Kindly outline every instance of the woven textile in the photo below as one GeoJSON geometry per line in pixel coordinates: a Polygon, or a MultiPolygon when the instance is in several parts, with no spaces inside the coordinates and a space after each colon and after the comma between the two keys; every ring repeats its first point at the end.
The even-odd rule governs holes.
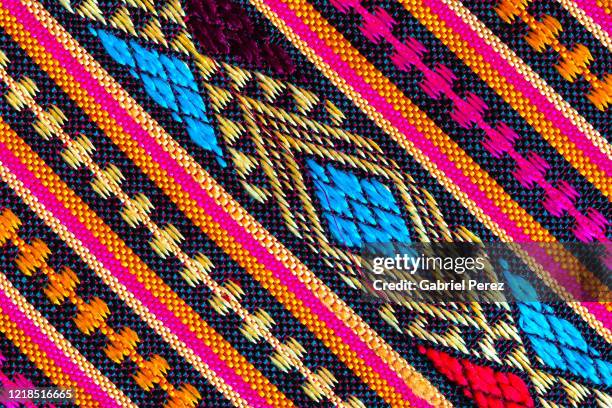
{"type": "Polygon", "coordinates": [[[0,0],[0,406],[166,407],[540,407],[612,407],[611,218],[612,4],[605,0],[0,0]],[[375,300],[363,277],[364,247],[429,242],[510,243],[508,259],[487,266],[488,272],[507,285],[507,301],[440,302],[381,297],[375,300]],[[595,260],[576,247],[550,246],[528,252],[517,244],[575,243],[600,249],[595,260]],[[521,267],[536,277],[528,281],[521,267]]]}

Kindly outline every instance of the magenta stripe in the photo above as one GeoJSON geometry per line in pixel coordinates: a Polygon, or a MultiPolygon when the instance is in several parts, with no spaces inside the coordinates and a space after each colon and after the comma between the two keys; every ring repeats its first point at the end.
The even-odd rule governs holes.
{"type": "MultiPolygon", "coordinates": [[[[197,183],[192,176],[179,166],[173,158],[158,145],[156,140],[137,124],[125,111],[73,57],[31,16],[19,16],[28,28],[37,30],[37,38],[55,58],[61,61],[67,70],[117,121],[176,181],[211,216],[240,243],[288,287],[331,328],[383,377],[396,387],[399,392],[418,406],[425,406],[424,401],[416,398],[412,392],[403,382],[359,337],[316,298],[303,283],[299,280],[244,229],[244,227],[234,221],[197,183]]],[[[449,168],[447,173],[465,181],[466,177],[457,170],[450,162],[445,166],[449,168]]],[[[363,87],[368,87],[346,64],[340,72],[349,76],[354,75],[363,87]]],[[[521,242],[529,239],[513,225],[508,226],[514,230],[514,236],[522,237],[521,242]]],[[[387,108],[391,110],[390,114],[396,122],[403,120],[387,103],[387,108]]],[[[417,138],[422,137],[405,119],[403,129],[414,129],[417,138]]],[[[379,95],[374,91],[366,88],[365,95],[371,95],[375,100],[379,95]]],[[[494,207],[497,217],[506,218],[506,225],[510,221],[494,207]]],[[[474,195],[483,197],[482,193],[473,185],[474,195]]],[[[434,146],[433,148],[438,159],[441,153],[434,146]]],[[[333,59],[335,54],[331,53],[329,57],[333,59]]],[[[15,1],[8,0],[7,4],[15,1]]]]}
{"type": "MultiPolygon", "coordinates": [[[[421,0],[426,5],[444,21],[465,40],[471,44],[476,51],[480,53],[487,62],[498,70],[513,85],[520,91],[551,121],[596,164],[609,175],[612,173],[612,165],[606,155],[599,149],[577,128],[550,102],[508,62],[483,40],[479,36],[469,25],[462,21],[460,17],[444,3],[439,0],[421,0]]],[[[582,293],[581,285],[568,273],[562,273],[563,269],[553,263],[551,275],[567,290],[577,299],[591,297],[582,293]]],[[[597,319],[601,321],[604,327],[612,328],[612,321],[608,312],[605,307],[594,302],[581,302],[597,319]]],[[[533,254],[530,250],[530,255],[543,265],[551,264],[546,254],[533,254]]]]}
{"type": "Polygon", "coordinates": [[[383,97],[343,60],[300,19],[294,13],[286,4],[279,0],[265,0],[266,4],[297,34],[335,71],[372,106],[405,135],[441,170],[475,202],[483,209],[486,209],[487,214],[511,236],[518,241],[528,241],[529,237],[480,190],[479,186],[474,183],[445,156],[424,134],[420,132],[407,120],[383,97]]]}
{"type": "Polygon", "coordinates": [[[81,241],[81,245],[89,251],[107,270],[112,271],[114,276],[152,313],[181,340],[229,385],[247,401],[259,407],[271,406],[252,389],[251,385],[247,383],[230,368],[201,340],[197,338],[190,328],[173,314],[133,276],[97,238],[66,208],[55,197],[13,154],[4,144],[0,143],[0,158],[2,162],[31,192],[37,199],[49,211],[73,234],[81,241]]]}
{"type": "Polygon", "coordinates": [[[612,16],[599,6],[595,0],[573,0],[576,4],[604,30],[609,34],[612,35],[612,16]]]}
{"type": "MultiPolygon", "coordinates": [[[[117,121],[198,203],[214,219],[277,277],[308,307],[315,313],[364,359],[376,371],[416,406],[424,406],[425,402],[414,395],[399,376],[374,353],[344,322],[339,319],[298,279],[244,229],[244,227],[234,221],[193,179],[172,157],[159,146],[156,140],[152,137],[131,118],[112,96],[108,94],[90,74],[44,29],[36,19],[30,17],[26,26],[32,31],[31,27],[38,27],[37,38],[56,59],[60,60],[68,71],[117,121]]],[[[506,229],[514,231],[513,237],[521,242],[530,240],[527,236],[508,220],[478,188],[447,160],[445,156],[385,101],[360,77],[323,43],[318,49],[325,49],[329,57],[339,65],[344,65],[340,71],[365,88],[365,95],[370,95],[396,123],[400,129],[412,129],[415,135],[419,137],[446,166],[445,173],[454,175],[468,183],[473,194],[489,202],[489,206],[496,214],[498,218],[506,219],[506,229]]],[[[314,36],[312,32],[285,7],[285,11],[290,14],[284,21],[293,20],[296,25],[301,25],[303,35],[314,36]]],[[[320,40],[315,36],[314,41],[320,40]]],[[[9,0],[10,4],[16,0],[9,0]]]]}
{"type": "MultiPolygon", "coordinates": [[[[396,111],[373,89],[312,31],[283,3],[279,0],[264,0],[272,10],[288,24],[291,28],[295,32],[332,67],[372,105],[377,109],[399,129],[410,129],[413,142],[425,152],[434,152],[437,154],[427,154],[431,158],[437,158],[434,162],[446,170],[440,163],[446,161],[452,165],[433,145],[396,111]],[[418,142],[422,142],[425,148],[420,147],[418,142]],[[424,140],[416,136],[421,136],[424,140]]],[[[548,270],[551,275],[567,290],[576,298],[585,298],[582,287],[576,280],[544,251],[529,247],[529,254],[548,270]]],[[[465,177],[461,177],[462,180],[466,180],[467,189],[462,187],[464,191],[468,190],[471,197],[477,196],[480,200],[480,207],[489,209],[489,216],[492,209],[498,210],[492,202],[481,193],[478,187],[474,188],[472,182],[465,177]]],[[[506,229],[516,242],[527,242],[532,240],[512,224],[510,229],[507,223],[499,222],[499,218],[491,217],[506,229]]]]}
{"type": "MultiPolygon", "coordinates": [[[[3,313],[21,329],[41,350],[45,352],[50,359],[74,382],[87,393],[91,395],[93,399],[99,402],[102,407],[115,407],[120,408],[118,402],[113,399],[104,391],[89,377],[84,372],[81,367],[70,360],[68,356],[40,330],[38,326],[31,321],[30,317],[21,312],[17,306],[10,299],[3,290],[0,290],[0,307],[3,313]]],[[[4,156],[0,153],[0,157],[4,160],[4,156]]]]}
{"type": "Polygon", "coordinates": [[[475,51],[483,56],[484,60],[496,69],[540,111],[550,121],[570,140],[595,164],[603,170],[608,176],[612,176],[612,164],[608,157],[576,126],[541,93],[539,89],[526,80],[524,76],[519,73],[516,68],[503,58],[490,46],[465,22],[441,0],[420,0],[435,14],[466,41],[475,51]]]}
{"type": "MultiPolygon", "coordinates": [[[[416,397],[404,381],[341,320],[332,313],[296,276],[271,254],[245,230],[243,226],[237,223],[213,200],[173,158],[158,145],[157,141],[136,123],[117,102],[66,50],[17,0],[2,0],[12,13],[29,30],[54,58],[62,62],[63,66],[111,115],[173,178],[197,201],[200,206],[254,256],[288,287],[340,337],[348,344],[376,371],[417,407],[426,407],[430,405],[416,397]]],[[[76,236],[82,237],[83,232],[76,236]]]]}
{"type": "Polygon", "coordinates": [[[612,330],[612,313],[606,309],[606,305],[602,303],[592,302],[581,302],[581,305],[587,308],[591,314],[597,318],[603,325],[605,327],[612,330]]]}

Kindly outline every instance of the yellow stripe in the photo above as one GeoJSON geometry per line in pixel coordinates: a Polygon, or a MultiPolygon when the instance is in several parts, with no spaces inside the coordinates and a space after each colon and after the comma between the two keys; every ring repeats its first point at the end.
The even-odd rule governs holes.
{"type": "MultiPolygon", "coordinates": [[[[72,144],[74,141],[57,122],[50,121],[42,107],[36,103],[33,97],[23,91],[12,77],[0,66],[0,80],[4,81],[12,92],[30,109],[46,128],[50,132],[55,133],[65,146],[72,144]]],[[[289,356],[288,358],[308,382],[316,385],[321,392],[337,406],[342,406],[344,402],[330,387],[325,386],[310,368],[304,364],[301,359],[286,351],[286,346],[264,326],[260,326],[263,337],[277,352],[289,356]]],[[[229,305],[244,322],[252,327],[258,327],[254,316],[234,296],[231,291],[219,284],[206,273],[202,271],[201,279],[212,292],[229,305]]],[[[100,169],[90,156],[82,157],[82,161],[92,174],[100,178],[123,204],[130,203],[130,198],[119,185],[111,182],[100,169]]],[[[198,266],[180,247],[176,242],[165,242],[176,255],[178,259],[192,271],[198,270],[198,266]]],[[[136,207],[134,211],[139,211],[139,216],[143,225],[155,236],[159,236],[160,227],[152,220],[147,212],[136,207]]],[[[107,330],[113,331],[109,326],[107,330]]]]}
{"type": "MultiPolygon", "coordinates": [[[[511,242],[511,238],[485,215],[481,209],[462,192],[435,167],[431,168],[427,157],[417,150],[407,137],[395,128],[376,111],[356,92],[344,81],[303,41],[275,14],[260,0],[252,0],[253,5],[263,14],[321,71],[377,124],[419,161],[441,184],[447,188],[456,199],[464,204],[476,218],[493,231],[502,241],[511,242]]],[[[590,326],[607,339],[612,339],[610,331],[604,327],[602,323],[577,302],[567,290],[554,280],[544,268],[518,247],[514,250],[520,258],[529,265],[548,286],[588,322],[590,326]]],[[[596,298],[601,294],[608,293],[608,289],[569,253],[565,251],[561,253],[548,253],[560,262],[561,266],[573,272],[572,276],[580,282],[588,282],[587,290],[596,298]]],[[[334,28],[326,24],[320,32],[328,33],[330,38],[334,38],[334,42],[345,40],[334,28]]],[[[368,72],[373,72],[376,68],[366,65],[364,69],[368,72]]],[[[323,18],[319,17],[309,20],[320,22],[323,18]]]]}
{"type": "MultiPolygon", "coordinates": [[[[224,231],[190,199],[148,155],[87,95],[73,82],[66,79],[68,75],[57,62],[49,58],[35,39],[28,34],[24,27],[18,25],[10,16],[0,15],[0,21],[11,35],[45,71],[53,74],[56,81],[129,157],[153,180],[192,221],[238,263],[266,287],[297,319],[314,333],[342,361],[386,400],[396,406],[406,406],[406,402],[337,336],[317,319],[287,288],[224,231]]],[[[38,3],[28,1],[27,6],[41,22],[108,91],[139,124],[158,140],[159,144],[175,158],[198,182],[203,190],[207,192],[258,241],[299,277],[320,300],[342,320],[405,381],[416,394],[437,406],[450,406],[445,397],[411,366],[373,330],[347,305],[271,235],[227,193],[217,184],[215,180],[132,99],[100,66],[38,3]]]]}
{"type": "MultiPolygon", "coordinates": [[[[46,258],[38,259],[39,264],[34,263],[32,259],[25,258],[25,264],[18,265],[20,270],[28,275],[36,269],[46,276],[49,282],[65,288],[64,283],[60,277],[61,274],[48,264],[46,258]],[[25,273],[26,269],[30,273],[25,273]]],[[[141,374],[146,373],[144,376],[148,376],[147,362],[144,357],[133,348],[126,348],[125,351],[128,359],[132,361],[138,368],[137,373],[141,374]]],[[[120,340],[120,333],[116,332],[107,322],[108,317],[100,321],[97,328],[101,334],[107,338],[108,342],[115,343],[120,340]]],[[[19,235],[19,231],[15,230],[5,236],[18,250],[22,254],[28,252],[29,244],[19,235]]],[[[62,303],[66,300],[76,307],[77,311],[81,311],[86,307],[88,302],[74,292],[66,295],[66,299],[62,299],[62,303]]],[[[172,398],[177,395],[177,390],[175,386],[169,382],[164,373],[158,380],[159,386],[172,398]]],[[[126,402],[122,400],[121,407],[126,406],[126,402]]],[[[197,404],[199,398],[193,400],[197,404]]],[[[191,384],[182,384],[191,387],[191,384]]],[[[136,340],[135,344],[140,341],[136,340]]]]}
{"type": "MultiPolygon", "coordinates": [[[[46,26],[67,45],[67,49],[71,51],[92,74],[101,81],[131,115],[139,123],[159,140],[162,147],[166,150],[197,179],[205,190],[211,191],[211,195],[219,202],[259,240],[288,267],[292,269],[325,304],[359,333],[361,338],[404,378],[405,382],[419,395],[436,405],[447,403],[442,395],[425,380],[375,333],[360,318],[283,247],[222,190],[211,177],[152,120],[118,85],[63,29],[39,11],[38,15],[46,26]]],[[[298,306],[292,296],[286,297],[284,286],[276,286],[276,281],[268,271],[251,262],[247,254],[224,239],[213,235],[206,224],[207,220],[202,214],[194,213],[189,209],[189,200],[176,191],[165,190],[166,194],[198,225],[257,279],[270,285],[270,292],[275,296],[320,338],[329,339],[329,335],[310,320],[311,316],[298,306]]],[[[133,150],[128,151],[122,148],[158,185],[163,184],[163,175],[150,170],[148,156],[134,155],[133,150]]],[[[326,340],[326,345],[345,362],[351,360],[345,356],[341,342],[333,344],[326,340]]],[[[496,228],[475,204],[473,210],[484,222],[496,228]]],[[[92,105],[78,94],[74,98],[85,108],[92,105]]],[[[125,137],[124,133],[112,136],[107,130],[108,135],[121,147],[116,137],[125,137]]],[[[450,191],[461,196],[452,182],[447,185],[450,191]]],[[[443,178],[444,174],[431,167],[432,173],[443,178]]],[[[398,132],[399,136],[405,141],[405,136],[398,132]]],[[[135,149],[128,143],[127,148],[135,149]]],[[[354,362],[347,366],[355,367],[354,362]]],[[[373,384],[368,378],[366,382],[373,384]]]]}
{"type": "MultiPolygon", "coordinates": [[[[386,343],[334,293],[319,280],[241,207],[142,109],[99,65],[81,46],[36,3],[31,6],[41,21],[66,47],[116,98],[135,120],[156,137],[162,147],[176,158],[178,162],[198,180],[205,191],[210,191],[212,196],[225,207],[232,216],[246,226],[247,230],[289,268],[338,316],[354,328],[356,333],[392,367],[417,394],[435,405],[449,404],[444,397],[421,376],[394,350],[386,343]]],[[[277,289],[275,280],[267,270],[252,265],[245,252],[208,232],[207,219],[201,214],[192,214],[184,207],[185,197],[171,191],[166,193],[196,224],[260,281],[270,285],[270,291],[290,310],[295,310],[296,317],[320,338],[331,338],[317,326],[312,327],[308,314],[301,316],[302,308],[296,307],[292,296],[285,296],[286,287],[280,285],[277,289]]],[[[327,67],[327,71],[323,70],[333,82],[349,95],[383,129],[401,139],[402,145],[424,163],[426,168],[447,187],[452,194],[461,201],[467,197],[441,172],[434,167],[422,153],[417,151],[401,132],[391,126],[375,112],[371,111],[367,103],[327,67]]],[[[282,21],[274,16],[261,2],[255,1],[260,8],[288,38],[298,46],[317,66],[325,68],[317,57],[282,21]]],[[[468,199],[466,205],[474,215],[505,241],[510,241],[502,230],[474,203],[468,199]]],[[[147,156],[143,157],[126,152],[159,185],[164,183],[159,174],[148,170],[147,156]]],[[[575,269],[580,278],[589,273],[571,257],[560,256],[561,265],[575,269]]],[[[345,362],[342,343],[334,346],[326,342],[327,346],[345,362]]],[[[562,298],[571,297],[554,281],[549,284],[562,298]]],[[[602,325],[595,319],[594,328],[599,331],[602,325]]],[[[24,49],[28,50],[27,44],[23,44],[24,49]]],[[[80,104],[85,109],[88,104],[80,104]]],[[[113,141],[118,142],[107,132],[113,141]]]]}
{"type": "MultiPolygon", "coordinates": [[[[379,71],[362,55],[332,26],[308,3],[302,0],[287,0],[286,4],[293,10],[303,17],[303,21],[345,61],[357,72],[382,96],[408,120],[415,124],[416,128],[425,135],[477,185],[486,186],[483,192],[519,226],[523,226],[523,231],[535,241],[552,242],[556,239],[535,220],[508,195],[498,183],[494,180],[423,112],[409,99],[387,78],[379,71]]],[[[608,182],[604,189],[608,192],[612,191],[612,183],[608,182]]],[[[403,144],[408,135],[403,138],[395,138],[398,143],[403,144]]]]}
{"type": "MultiPolygon", "coordinates": [[[[222,359],[241,371],[241,376],[248,382],[259,387],[258,392],[273,404],[292,406],[291,402],[224,339],[205,322],[132,252],[118,236],[64,183],[60,179],[20,137],[0,118],[0,142],[7,146],[37,178],[44,180],[46,186],[66,208],[82,221],[84,225],[100,239],[123,265],[136,275],[139,281],[146,284],[154,296],[167,305],[170,310],[185,323],[222,359]]],[[[45,223],[81,257],[109,287],[176,351],[191,364],[222,393],[238,407],[247,407],[248,403],[218,377],[201,358],[195,356],[192,350],[165,326],[139,301],[84,247],[82,243],[55,218],[52,213],[45,209],[22,183],[14,177],[3,176],[5,180],[45,223]]]]}
{"type": "MultiPolygon", "coordinates": [[[[510,244],[509,246],[516,255],[549,287],[576,313],[583,318],[585,322],[608,342],[612,344],[612,332],[596,317],[567,291],[565,287],[559,284],[542,265],[533,259],[527,252],[523,250],[520,244],[510,244]]],[[[550,246],[545,245],[548,254],[555,259],[558,255],[560,264],[565,264],[566,251],[559,253],[554,250],[552,252],[550,246]]],[[[610,290],[606,288],[604,292],[600,292],[603,299],[610,299],[610,290]]],[[[579,278],[577,278],[578,282],[585,283],[579,278]]],[[[560,245],[558,249],[563,249],[560,245]]],[[[583,279],[590,279],[586,277],[583,279]]]]}
{"type": "MultiPolygon", "coordinates": [[[[422,24],[453,52],[514,109],[577,170],[608,198],[612,192],[612,184],[610,178],[578,148],[550,121],[545,118],[544,114],[536,110],[522,93],[511,84],[491,65],[485,61],[481,55],[466,42],[462,40],[460,35],[455,32],[430,9],[419,0],[399,0],[402,5],[422,24]]],[[[594,140],[604,151],[611,146],[597,133],[594,140]]],[[[521,71],[523,63],[517,66],[513,60],[512,65],[516,67],[521,71]]],[[[612,153],[608,151],[610,159],[612,153]]],[[[576,112],[574,116],[579,116],[576,112]]]]}
{"type": "Polygon", "coordinates": [[[589,16],[574,2],[570,0],[557,0],[567,11],[600,41],[611,53],[612,51],[612,39],[606,30],[604,29],[589,16]]]}
{"type": "MultiPolygon", "coordinates": [[[[14,287],[4,274],[0,273],[0,288],[19,310],[27,316],[73,363],[82,368],[83,374],[90,378],[120,406],[136,408],[135,404],[91,363],[86,359],[41,315],[39,311],[30,304],[14,287]]],[[[75,402],[80,405],[88,407],[101,405],[95,400],[55,364],[37,344],[26,334],[0,309],[0,331],[16,345],[53,383],[62,388],[75,390],[75,402]]],[[[0,163],[0,172],[4,174],[5,170],[0,163]]]]}
{"type": "MultiPolygon", "coordinates": [[[[459,0],[441,0],[452,10],[468,25],[473,28],[480,38],[490,46],[521,73],[527,81],[531,83],[538,90],[583,133],[585,134],[590,141],[612,160],[612,145],[584,118],[550,86],[528,65],[520,58],[468,9],[459,0]]],[[[445,27],[438,28],[443,32],[451,31],[445,27]]]]}

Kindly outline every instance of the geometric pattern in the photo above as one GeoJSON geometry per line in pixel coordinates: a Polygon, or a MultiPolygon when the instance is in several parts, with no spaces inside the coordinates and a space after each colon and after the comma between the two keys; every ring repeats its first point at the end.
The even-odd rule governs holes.
{"type": "MultiPolygon", "coordinates": [[[[540,280],[531,285],[502,261],[502,271],[486,270],[489,277],[503,279],[514,294],[530,294],[535,301],[430,302],[395,296],[373,302],[362,279],[362,249],[369,244],[424,242],[608,242],[612,235],[609,122],[612,93],[610,12],[605,2],[581,0],[506,1],[410,0],[372,2],[351,0],[0,0],[0,387],[9,388],[59,387],[75,395],[66,405],[93,407],[297,407],[612,407],[611,310],[607,280],[590,271],[591,260],[572,248],[526,250],[510,244],[513,260],[525,264],[540,280]],[[581,302],[582,292],[601,302],[581,302]],[[544,292],[557,302],[542,302],[544,292]]],[[[16,403],[0,395],[1,404],[34,406],[45,402],[30,395],[16,403]]]]}
{"type": "Polygon", "coordinates": [[[221,150],[217,143],[214,131],[206,114],[206,108],[197,88],[195,80],[190,70],[184,62],[172,56],[160,55],[154,50],[150,51],[142,47],[136,41],[131,41],[129,45],[111,34],[102,30],[98,30],[93,33],[99,36],[108,53],[119,63],[130,67],[130,73],[136,78],[142,80],[144,88],[149,96],[160,105],[172,111],[173,118],[179,122],[185,122],[187,131],[193,141],[203,148],[216,153],[218,162],[223,163],[221,150]]]}
{"type": "Polygon", "coordinates": [[[399,208],[392,194],[387,187],[376,180],[359,180],[353,173],[344,172],[328,164],[325,169],[312,160],[307,160],[315,186],[316,193],[321,203],[323,214],[327,220],[329,230],[336,240],[348,247],[359,248],[365,244],[372,243],[398,242],[409,243],[410,239],[406,226],[399,213],[399,208]]]}

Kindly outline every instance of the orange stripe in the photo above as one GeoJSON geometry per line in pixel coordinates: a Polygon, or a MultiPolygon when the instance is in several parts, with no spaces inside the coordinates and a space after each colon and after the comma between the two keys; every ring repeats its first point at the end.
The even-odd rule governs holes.
{"type": "MultiPolygon", "coordinates": [[[[26,106],[34,112],[36,116],[49,131],[56,134],[62,141],[65,147],[75,143],[64,131],[63,127],[47,118],[42,107],[37,104],[34,98],[21,89],[16,81],[0,66],[0,77],[8,86],[10,91],[26,106]]],[[[212,293],[227,303],[236,314],[249,326],[256,327],[258,323],[255,316],[247,310],[231,292],[213,279],[207,273],[203,273],[200,277],[205,285],[211,289],[212,293]]],[[[337,406],[341,406],[344,402],[332,389],[323,384],[318,376],[314,375],[313,371],[298,358],[291,359],[297,369],[305,378],[305,380],[315,385],[315,388],[320,389],[325,396],[337,406]]],[[[91,172],[93,177],[100,177],[101,182],[110,183],[109,188],[120,201],[125,204],[130,202],[130,198],[119,185],[113,185],[97,164],[89,157],[82,157],[83,163],[91,172]]],[[[266,327],[260,327],[262,336],[274,349],[278,353],[285,354],[285,347],[281,341],[270,332],[266,327]]],[[[191,270],[197,270],[198,267],[192,259],[182,250],[178,244],[171,243],[172,250],[181,263],[191,270]]],[[[160,226],[154,222],[146,211],[142,211],[139,215],[142,223],[154,236],[160,231],[160,226]]],[[[168,383],[166,387],[170,388],[169,395],[174,391],[172,384],[168,383]]],[[[145,361],[136,352],[137,361],[145,361]]],[[[75,300],[81,303],[84,302],[76,296],[75,300]]],[[[113,328],[107,327],[107,331],[113,332],[113,328]]],[[[25,241],[21,241],[20,244],[25,245],[25,241]]]]}
{"type": "MultiPolygon", "coordinates": [[[[592,33],[595,38],[597,38],[612,54],[612,39],[607,31],[591,17],[582,10],[580,6],[571,0],[557,0],[568,12],[588,30],[592,33]]],[[[606,28],[610,30],[610,27],[606,28]]]]}
{"type": "MultiPolygon", "coordinates": [[[[260,227],[252,222],[248,214],[241,208],[223,191],[219,192],[220,188],[185,152],[141,109],[99,66],[60,26],[56,26],[52,20],[45,21],[46,17],[42,14],[41,19],[66,44],[68,49],[78,58],[85,67],[109,89],[132,115],[137,122],[142,123],[145,128],[162,141],[162,145],[176,157],[178,162],[190,171],[199,181],[204,189],[212,191],[217,198],[227,208],[229,212],[242,221],[257,239],[261,239],[270,250],[286,265],[308,279],[309,285],[315,294],[340,316],[348,316],[347,320],[361,331],[367,333],[367,343],[375,350],[380,348],[380,353],[387,363],[406,376],[406,382],[411,383],[403,360],[397,360],[397,354],[389,348],[387,344],[379,340],[379,336],[370,337],[370,330],[344,303],[328,301],[337,297],[316,279],[310,280],[312,274],[270,235],[260,227]],[[383,345],[381,349],[379,344],[383,345]]],[[[170,197],[181,207],[177,200],[183,200],[179,194],[170,197]]],[[[571,265],[575,260],[566,261],[562,256],[563,265],[571,265]]],[[[158,180],[159,175],[148,173],[153,180],[158,180]]],[[[196,224],[201,225],[201,217],[199,220],[192,218],[196,224]]],[[[228,247],[224,242],[219,246],[228,247]]],[[[432,394],[436,395],[437,391],[432,394]]]]}
{"type": "Polygon", "coordinates": [[[96,407],[100,406],[99,402],[93,399],[92,396],[86,393],[57,366],[53,362],[38,346],[35,341],[25,334],[4,312],[0,307],[0,332],[16,345],[15,346],[31,361],[55,384],[59,387],[75,390],[75,402],[79,405],[90,407],[96,407]]]}
{"type": "MultiPolygon", "coordinates": [[[[421,132],[429,137],[475,184],[480,185],[483,192],[527,234],[536,242],[557,242],[555,238],[521,207],[484,171],[461,149],[448,136],[393,84],[372,65],[332,26],[309,4],[302,0],[288,0],[287,4],[303,21],[316,34],[390,103],[399,112],[421,132]]],[[[304,53],[315,63],[332,82],[338,86],[370,116],[376,120],[380,118],[364,98],[350,89],[346,91],[346,84],[338,80],[339,76],[329,66],[322,64],[318,56],[260,0],[251,0],[258,9],[265,15],[304,53]]],[[[585,289],[596,299],[602,294],[608,293],[608,288],[569,253],[565,251],[560,254],[548,254],[555,257],[564,269],[568,270],[578,282],[584,283],[585,289]]],[[[400,145],[413,155],[414,150],[410,140],[410,136],[402,133],[385,122],[376,122],[400,145]]],[[[490,225],[490,221],[474,203],[457,193],[458,187],[451,182],[451,186],[445,185],[453,195],[486,225],[490,225]]],[[[513,239],[503,231],[492,229],[505,242],[513,239]]],[[[567,292],[552,281],[552,286],[559,295],[565,298],[567,292]]]]}
{"type": "MultiPolygon", "coordinates": [[[[137,407],[134,403],[75,348],[42,315],[12,284],[4,274],[0,273],[0,289],[3,293],[24,316],[34,324],[61,353],[81,370],[81,374],[88,377],[115,401],[118,406],[129,407],[137,407]]],[[[27,334],[8,316],[4,310],[0,309],[0,331],[10,340],[58,387],[75,390],[75,400],[79,405],[90,406],[99,406],[100,402],[96,400],[75,381],[42,350],[36,341],[27,334]]],[[[0,162],[0,179],[3,179],[6,171],[0,162]]]]}
{"type": "MultiPolygon", "coordinates": [[[[458,190],[452,182],[448,183],[445,178],[436,168],[430,169],[428,166],[427,157],[420,157],[421,152],[415,152],[406,136],[396,129],[377,112],[335,72],[323,61],[321,57],[300,38],[273,12],[259,0],[251,0],[258,9],[319,69],[343,92],[373,120],[396,140],[399,138],[408,152],[412,155],[443,185],[449,190],[454,197],[465,205],[474,215],[504,241],[512,241],[508,235],[483,214],[481,209],[458,190]]],[[[517,247],[516,253],[560,298],[564,300],[595,330],[606,339],[611,338],[610,331],[591,313],[577,302],[570,293],[551,276],[539,263],[517,247]]],[[[600,282],[569,253],[563,250],[561,254],[547,249],[548,255],[558,261],[562,267],[571,271],[571,275],[581,287],[586,283],[586,288],[594,298],[604,297],[608,298],[608,289],[601,286],[600,282]]],[[[326,27],[322,30],[334,31],[326,27]]]]}
{"type": "MultiPolygon", "coordinates": [[[[381,95],[421,132],[425,135],[477,185],[486,186],[483,190],[488,197],[535,241],[540,242],[555,242],[555,238],[509,196],[497,182],[493,179],[422,111],[409,99],[386,77],[378,70],[362,55],[332,26],[308,2],[301,0],[288,0],[284,2],[295,12],[302,17],[303,22],[309,26],[316,34],[361,76],[381,95]]],[[[393,138],[401,145],[405,145],[405,139],[393,138]]],[[[606,188],[609,192],[612,186],[608,185],[606,188]]],[[[409,139],[409,134],[404,137],[409,139]]]]}
{"type": "Polygon", "coordinates": [[[257,392],[272,405],[290,407],[294,404],[289,400],[240,354],[220,335],[212,328],[188,305],[174,292],[152,271],[125,244],[117,234],[113,231],[63,182],[21,138],[0,119],[0,142],[6,145],[37,178],[42,180],[51,193],[98,238],[119,261],[142,283],[150,290],[151,295],[158,299],[185,324],[189,326],[194,333],[224,361],[238,373],[248,383],[257,388],[257,392]]]}
{"type": "MultiPolygon", "coordinates": [[[[391,386],[374,371],[330,329],[320,320],[268,270],[246,251],[208,215],[159,167],[139,145],[135,143],[103,109],[73,81],[57,61],[50,58],[34,38],[10,16],[0,15],[0,21],[11,35],[42,68],[53,76],[58,84],[102,129],[172,200],[182,211],[241,266],[270,291],[303,324],[310,330],[353,371],[387,401],[397,406],[407,405],[391,386]]],[[[92,74],[124,107],[134,119],[159,140],[164,149],[171,152],[172,156],[197,179],[203,190],[220,202],[234,218],[240,220],[241,225],[300,278],[325,305],[358,334],[361,339],[385,361],[415,392],[435,405],[449,406],[444,396],[411,366],[337,296],[272,236],[264,229],[191,158],[99,65],[83,48],[36,3],[28,2],[27,6],[36,14],[38,18],[92,74]]]]}
{"type": "Polygon", "coordinates": [[[46,208],[17,177],[5,170],[3,166],[0,166],[0,176],[47,226],[56,234],[95,272],[97,276],[117,294],[119,298],[139,316],[182,357],[189,363],[230,401],[237,407],[248,407],[248,403],[211,370],[207,364],[174,334],[169,331],[165,326],[159,324],[158,319],[136,298],[116,278],[96,257],[92,255],[79,239],[69,231],[67,227],[46,208]]]}

